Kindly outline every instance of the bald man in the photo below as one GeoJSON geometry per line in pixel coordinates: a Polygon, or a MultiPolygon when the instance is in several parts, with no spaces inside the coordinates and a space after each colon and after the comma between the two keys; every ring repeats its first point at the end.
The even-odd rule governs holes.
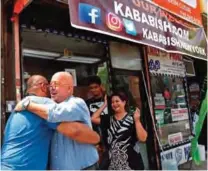
{"type": "MultiPolygon", "coordinates": [[[[74,87],[73,86],[73,78],[69,73],[65,72],[59,72],[54,74],[51,80],[50,85],[50,90],[51,98],[58,104],[49,107],[29,101],[30,102],[26,109],[45,119],[50,122],[74,121],[78,121],[87,125],[92,128],[89,110],[86,104],[83,99],[79,98],[73,96],[74,87]]],[[[51,170],[71,170],[92,169],[95,171],[98,159],[98,154],[96,149],[94,145],[80,143],[71,139],[69,139],[56,131],[52,141],[51,156],[51,170]]],[[[16,110],[21,110],[23,104],[19,103],[16,108],[16,110]]]]}
{"type": "MultiPolygon", "coordinates": [[[[52,137],[55,129],[65,136],[67,140],[67,136],[71,139],[85,143],[95,143],[99,141],[99,137],[90,128],[83,124],[74,122],[58,123],[51,123],[27,111],[23,111],[21,112],[15,112],[11,114],[8,121],[6,125],[5,131],[4,140],[1,152],[1,170],[45,170],[47,166],[49,148],[52,137]],[[87,133],[94,141],[89,142],[89,138],[84,138],[87,133]]],[[[41,104],[53,105],[55,103],[51,99],[47,98],[49,94],[48,85],[48,81],[43,77],[39,75],[35,75],[30,78],[27,83],[27,90],[28,96],[32,100],[36,101],[41,104]]],[[[28,104],[22,104],[23,106],[28,104]]]]}

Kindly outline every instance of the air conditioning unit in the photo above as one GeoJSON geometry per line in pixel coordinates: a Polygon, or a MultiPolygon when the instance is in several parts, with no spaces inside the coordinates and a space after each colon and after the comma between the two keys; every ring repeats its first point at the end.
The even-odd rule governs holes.
{"type": "Polygon", "coordinates": [[[189,76],[197,76],[195,74],[195,70],[193,60],[184,59],[184,62],[186,70],[186,75],[189,76]]]}

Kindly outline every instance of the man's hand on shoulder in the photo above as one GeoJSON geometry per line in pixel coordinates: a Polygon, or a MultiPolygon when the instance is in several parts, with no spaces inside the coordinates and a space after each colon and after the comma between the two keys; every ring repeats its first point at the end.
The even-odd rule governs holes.
{"type": "Polygon", "coordinates": [[[30,99],[31,98],[27,97],[25,98],[19,102],[17,104],[14,110],[17,111],[21,111],[26,110],[30,103],[30,99]]]}
{"type": "Polygon", "coordinates": [[[44,101],[40,102],[43,104],[38,104],[34,102],[32,97],[28,97],[24,99],[17,104],[15,108],[15,111],[21,111],[26,110],[33,113],[34,114],[35,114],[40,117],[46,120],[48,119],[48,110],[47,106],[42,102],[44,101]]]}

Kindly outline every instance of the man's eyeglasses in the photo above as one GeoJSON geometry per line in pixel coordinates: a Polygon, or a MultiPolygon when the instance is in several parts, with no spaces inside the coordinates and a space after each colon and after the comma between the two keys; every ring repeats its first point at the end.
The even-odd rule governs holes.
{"type": "Polygon", "coordinates": [[[65,84],[57,82],[52,82],[48,85],[50,89],[51,88],[56,88],[62,86],[72,86],[69,84],[65,84]]]}

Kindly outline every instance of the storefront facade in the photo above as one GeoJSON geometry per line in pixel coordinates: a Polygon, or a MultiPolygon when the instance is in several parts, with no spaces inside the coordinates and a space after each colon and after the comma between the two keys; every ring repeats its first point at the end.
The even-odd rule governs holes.
{"type": "MultiPolygon", "coordinates": [[[[6,97],[3,105],[7,106],[7,114],[9,114],[8,106],[13,104],[13,101],[19,100],[24,96],[25,82],[30,75],[37,74],[41,74],[45,76],[50,80],[51,76],[58,71],[68,71],[75,77],[75,95],[86,99],[88,98],[86,80],[89,75],[99,75],[109,95],[113,90],[121,89],[126,90],[132,100],[130,105],[139,107],[142,111],[142,119],[149,136],[146,144],[139,143],[146,169],[159,169],[164,159],[171,160],[176,160],[178,165],[182,164],[189,159],[190,146],[190,140],[192,133],[192,124],[188,99],[188,93],[186,75],[186,70],[184,60],[184,55],[195,57],[201,60],[207,60],[207,43],[203,33],[203,29],[178,17],[147,1],[134,0],[129,2],[123,0],[110,2],[83,0],[81,1],[69,1],[69,9],[67,4],[57,2],[43,1],[45,2],[35,1],[24,4],[22,10],[17,10],[20,14],[6,17],[12,17],[13,25],[12,38],[13,36],[13,51],[15,71],[8,76],[15,83],[15,87],[10,88],[14,91],[12,98],[6,97]],[[91,12],[91,18],[87,17],[83,14],[87,12],[91,12]]],[[[9,90],[6,87],[5,93],[9,90]]]]}
{"type": "Polygon", "coordinates": [[[1,124],[1,132],[3,136],[3,132],[5,125],[7,116],[7,112],[6,101],[14,101],[14,103],[16,99],[15,94],[16,94],[15,89],[15,77],[14,60],[14,56],[13,51],[14,53],[13,44],[13,35],[12,24],[9,19],[12,15],[13,5],[14,2],[6,0],[5,1],[1,1],[1,23],[2,27],[1,32],[2,32],[1,43],[2,41],[1,48],[1,124]],[[7,67],[10,63],[11,67],[7,67]]]}

